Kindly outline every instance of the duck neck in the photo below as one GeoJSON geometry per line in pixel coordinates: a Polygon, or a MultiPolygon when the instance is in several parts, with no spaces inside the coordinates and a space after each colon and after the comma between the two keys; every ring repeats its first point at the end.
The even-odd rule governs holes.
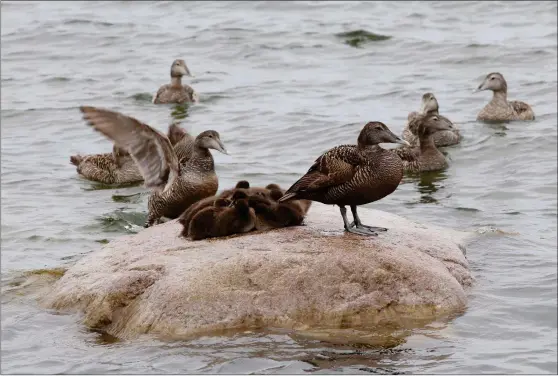
{"type": "Polygon", "coordinates": [[[495,91],[493,92],[493,96],[491,102],[491,103],[498,104],[507,104],[507,92],[502,90],[503,91],[495,91]]]}
{"type": "Polygon", "coordinates": [[[191,156],[188,162],[189,169],[193,168],[200,172],[214,171],[214,163],[212,155],[210,151],[206,148],[202,147],[198,145],[194,145],[191,156]]]}
{"type": "Polygon", "coordinates": [[[171,76],[171,86],[176,87],[182,87],[182,76],[171,76]]]}
{"type": "Polygon", "coordinates": [[[420,137],[419,139],[420,149],[421,154],[434,150],[437,151],[437,149],[435,145],[433,135],[431,134],[429,135],[420,137]]]}

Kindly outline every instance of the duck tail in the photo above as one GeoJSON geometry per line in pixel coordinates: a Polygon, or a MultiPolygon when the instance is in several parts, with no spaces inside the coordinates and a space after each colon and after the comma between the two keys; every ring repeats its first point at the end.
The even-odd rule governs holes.
{"type": "Polygon", "coordinates": [[[283,202],[292,199],[296,197],[296,193],[290,192],[292,193],[287,193],[282,196],[282,197],[277,200],[277,202],[283,202]]]}
{"type": "Polygon", "coordinates": [[[70,161],[73,165],[78,166],[81,162],[83,159],[84,158],[80,155],[74,155],[70,157],[70,161]]]}

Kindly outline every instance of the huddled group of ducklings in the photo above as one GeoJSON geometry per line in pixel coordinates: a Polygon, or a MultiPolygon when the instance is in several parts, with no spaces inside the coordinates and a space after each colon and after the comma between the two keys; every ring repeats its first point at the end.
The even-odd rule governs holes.
{"type": "MultiPolygon", "coordinates": [[[[86,122],[115,143],[112,153],[85,156],[75,155],[70,158],[80,175],[88,179],[108,184],[118,184],[144,181],[145,187],[153,189],[148,201],[147,227],[160,223],[162,218],[177,219],[183,226],[182,236],[195,240],[231,235],[243,232],[301,225],[312,201],[339,206],[346,232],[374,236],[387,228],[362,225],[356,207],[379,200],[394,192],[402,180],[404,171],[419,172],[440,170],[448,167],[448,161],[438,148],[458,144],[461,139],[460,131],[447,117],[440,115],[438,101],[432,92],[422,95],[422,104],[419,112],[411,112],[401,138],[392,133],[386,125],[378,121],[368,122],[362,129],[355,145],[341,145],[328,150],[317,159],[307,172],[286,191],[274,184],[264,187],[251,187],[248,181],[239,181],[236,186],[217,195],[218,180],[209,148],[228,154],[218,132],[214,130],[203,131],[195,138],[177,124],[171,124],[166,135],[132,117],[104,109],[85,106],[79,107],[86,122]],[[399,148],[387,150],[381,147],[383,143],[402,144],[399,148]],[[350,206],[354,222],[348,223],[346,206],[350,206]]],[[[492,90],[493,98],[476,117],[478,121],[505,122],[515,120],[534,120],[534,111],[524,102],[507,100],[507,85],[502,73],[489,73],[475,91],[492,90]]],[[[161,87],[152,98],[154,104],[196,102],[199,98],[192,88],[181,83],[182,76],[192,76],[184,60],[176,59],[171,66],[171,83],[161,87]]]]}

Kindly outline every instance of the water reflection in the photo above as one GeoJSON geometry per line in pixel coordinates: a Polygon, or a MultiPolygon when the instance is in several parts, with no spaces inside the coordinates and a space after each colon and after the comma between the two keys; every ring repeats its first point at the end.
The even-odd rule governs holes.
{"type": "Polygon", "coordinates": [[[186,104],[178,104],[174,106],[172,111],[171,114],[172,118],[176,120],[182,120],[189,116],[188,115],[189,104],[185,103],[186,104]]]}
{"type": "Polygon", "coordinates": [[[411,204],[437,204],[438,200],[433,197],[438,190],[445,187],[443,183],[448,177],[446,171],[431,171],[433,172],[411,173],[407,173],[402,182],[411,182],[416,183],[416,188],[420,195],[418,202],[414,202],[411,204]]]}

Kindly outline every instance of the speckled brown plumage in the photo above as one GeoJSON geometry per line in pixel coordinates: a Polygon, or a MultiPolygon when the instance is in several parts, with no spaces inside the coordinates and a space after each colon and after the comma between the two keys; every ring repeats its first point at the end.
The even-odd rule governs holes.
{"type": "Polygon", "coordinates": [[[190,102],[195,102],[198,100],[197,95],[191,87],[182,83],[182,76],[191,76],[190,72],[183,59],[178,59],[172,62],[170,76],[171,74],[171,83],[160,87],[154,96],[152,102],[155,104],[170,104],[168,103],[180,104],[190,102]]]}
{"type": "Polygon", "coordinates": [[[376,201],[392,193],[398,186],[403,176],[403,163],[400,157],[391,151],[382,149],[379,143],[398,143],[409,144],[395,135],[382,122],[371,122],[366,124],[360,133],[357,145],[343,145],[330,149],[319,157],[310,168],[307,173],[289,188],[279,202],[283,202],[292,199],[305,199],[339,206],[344,222],[346,231],[366,235],[377,235],[373,230],[385,230],[380,228],[373,228],[362,224],[356,213],[356,206],[376,201]],[[355,221],[354,225],[347,222],[345,205],[350,205],[355,221]]]}
{"type": "Polygon", "coordinates": [[[433,138],[435,145],[439,147],[454,145],[459,143],[461,138],[460,132],[456,125],[451,122],[448,118],[439,114],[439,106],[436,97],[431,93],[425,93],[422,98],[421,108],[419,112],[412,112],[408,114],[408,120],[402,134],[402,138],[407,141],[413,146],[418,145],[418,137],[409,130],[409,125],[413,119],[422,114],[436,114],[451,126],[449,130],[438,131],[434,133],[433,138]]]}
{"type": "Polygon", "coordinates": [[[488,74],[479,86],[476,91],[493,90],[493,95],[492,99],[479,113],[476,120],[490,122],[501,122],[519,120],[534,120],[535,116],[531,106],[524,102],[520,101],[507,101],[507,83],[502,74],[497,72],[493,72],[488,74]]]}
{"type": "Polygon", "coordinates": [[[146,187],[154,189],[148,200],[148,214],[147,227],[159,221],[161,217],[176,218],[192,204],[206,197],[215,195],[218,187],[218,181],[214,168],[213,158],[208,149],[213,149],[227,153],[220,139],[218,132],[211,130],[200,133],[196,138],[190,159],[185,163],[179,164],[176,154],[168,138],[164,135],[147,125],[135,119],[116,112],[90,107],[80,107],[85,119],[89,124],[119,145],[126,148],[136,163],[144,179],[146,187]]]}
{"type": "Polygon", "coordinates": [[[123,184],[139,182],[144,180],[134,161],[126,151],[113,145],[113,152],[109,153],[97,154],[84,156],[76,155],[70,157],[71,163],[75,165],[78,174],[89,180],[100,182],[104,184],[123,184]]]}
{"type": "Polygon", "coordinates": [[[418,145],[391,150],[403,160],[404,171],[413,172],[417,172],[434,171],[444,169],[448,166],[445,156],[438,150],[434,141],[434,136],[441,131],[450,129],[451,123],[445,118],[431,112],[430,114],[418,115],[413,118],[409,124],[409,129],[418,139],[418,145]]]}

